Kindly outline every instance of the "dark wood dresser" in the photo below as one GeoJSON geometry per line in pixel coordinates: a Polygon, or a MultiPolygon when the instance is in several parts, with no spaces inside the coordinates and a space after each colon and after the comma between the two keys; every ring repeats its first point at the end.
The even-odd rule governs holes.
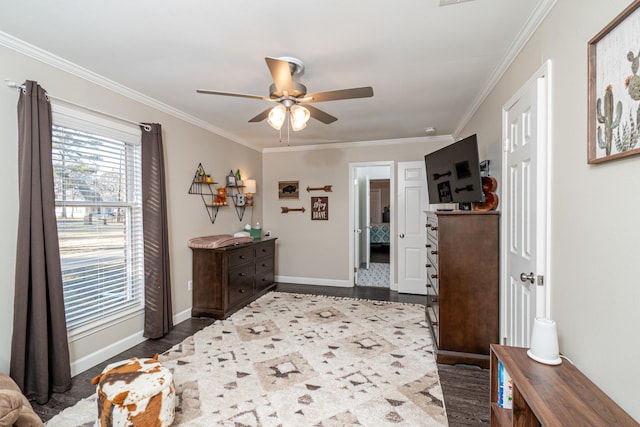
{"type": "Polygon", "coordinates": [[[192,260],[193,288],[191,317],[212,317],[220,319],[225,319],[234,312],[256,299],[275,287],[274,274],[275,238],[247,244],[211,249],[202,249],[192,248],[192,260]]]}
{"type": "Polygon", "coordinates": [[[452,211],[448,212],[427,212],[427,263],[427,293],[426,316],[432,335],[438,363],[450,364],[461,363],[475,364],[485,368],[489,367],[490,344],[499,342],[499,212],[452,211]]]}

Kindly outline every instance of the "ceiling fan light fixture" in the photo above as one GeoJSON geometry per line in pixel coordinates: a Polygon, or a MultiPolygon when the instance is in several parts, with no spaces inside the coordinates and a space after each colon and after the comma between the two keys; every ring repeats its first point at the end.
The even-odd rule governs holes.
{"type": "Polygon", "coordinates": [[[280,130],[285,120],[286,116],[286,108],[280,104],[271,109],[271,111],[269,112],[267,121],[270,126],[277,130],[280,130]]]}
{"type": "Polygon", "coordinates": [[[298,131],[304,129],[310,117],[310,113],[308,109],[299,105],[294,105],[290,107],[290,118],[291,126],[293,131],[298,131]]]}

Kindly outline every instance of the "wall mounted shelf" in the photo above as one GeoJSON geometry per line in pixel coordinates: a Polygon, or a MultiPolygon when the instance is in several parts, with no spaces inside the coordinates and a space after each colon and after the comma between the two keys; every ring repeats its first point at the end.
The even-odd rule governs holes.
{"type": "Polygon", "coordinates": [[[231,198],[233,204],[236,210],[239,220],[242,221],[244,214],[246,206],[246,202],[244,192],[244,185],[227,185],[227,194],[228,198],[231,198]]]}
{"type": "Polygon", "coordinates": [[[215,222],[220,207],[227,205],[225,199],[224,203],[220,202],[215,202],[220,199],[216,190],[215,192],[215,187],[216,183],[205,173],[204,169],[200,163],[195,173],[191,184],[188,193],[200,195],[204,205],[212,224],[215,222]]]}

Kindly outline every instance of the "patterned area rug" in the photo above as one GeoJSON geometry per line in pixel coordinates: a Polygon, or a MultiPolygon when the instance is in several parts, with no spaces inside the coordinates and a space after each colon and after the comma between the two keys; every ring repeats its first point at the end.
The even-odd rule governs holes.
{"type": "MultiPolygon", "coordinates": [[[[417,305],[275,292],[271,292],[223,321],[218,321],[193,335],[160,356],[160,361],[173,372],[176,389],[176,415],[174,426],[251,426],[260,427],[283,426],[447,426],[447,420],[436,365],[433,358],[430,337],[425,325],[423,307],[417,305]]],[[[48,427],[90,425],[95,421],[96,402],[93,396],[62,412],[47,423],[48,427]]]]}

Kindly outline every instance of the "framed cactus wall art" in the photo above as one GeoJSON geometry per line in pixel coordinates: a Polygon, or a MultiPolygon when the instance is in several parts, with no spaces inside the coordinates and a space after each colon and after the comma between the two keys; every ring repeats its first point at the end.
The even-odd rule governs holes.
{"type": "Polygon", "coordinates": [[[588,99],[588,163],[593,164],[625,157],[640,153],[640,0],[635,0],[631,4],[592,39],[588,42],[588,72],[589,76],[588,99]]]}

